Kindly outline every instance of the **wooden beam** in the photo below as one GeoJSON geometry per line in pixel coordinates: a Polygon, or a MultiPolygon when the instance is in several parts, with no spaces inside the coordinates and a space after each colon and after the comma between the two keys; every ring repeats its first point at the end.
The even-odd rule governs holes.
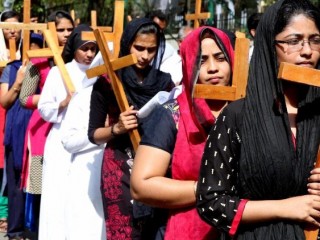
{"type": "Polygon", "coordinates": [[[234,57],[234,66],[233,71],[232,86],[235,86],[237,89],[235,99],[239,99],[245,97],[247,83],[249,71],[249,56],[250,40],[246,38],[236,38],[235,50],[234,57]]]}
{"type": "MultiPolygon", "coordinates": [[[[22,59],[23,61],[28,59],[27,54],[27,52],[30,48],[30,30],[26,29],[24,29],[23,32],[23,44],[22,59]]],[[[30,24],[31,20],[30,21],[31,17],[30,15],[31,13],[31,0],[24,0],[23,3],[24,3],[23,8],[23,22],[26,24],[30,24]]]]}
{"type": "Polygon", "coordinates": [[[278,78],[281,79],[298,83],[310,85],[318,87],[320,87],[320,70],[300,66],[288,63],[282,62],[280,65],[278,74],[278,78]]]}
{"type": "MultiPolygon", "coordinates": [[[[28,49],[27,54],[28,58],[51,58],[53,57],[53,53],[51,49],[49,48],[41,48],[43,49],[29,50],[28,49]]],[[[62,53],[63,49],[62,45],[61,47],[58,47],[60,54],[62,53]]]]}
{"type": "Polygon", "coordinates": [[[48,45],[52,51],[55,63],[57,66],[60,72],[66,88],[70,95],[71,94],[75,92],[75,88],[70,77],[66,68],[59,49],[55,42],[54,38],[50,30],[46,30],[43,32],[46,41],[48,45]]]}
{"type": "Polygon", "coordinates": [[[19,29],[34,30],[39,30],[43,31],[47,29],[47,24],[41,23],[32,23],[26,24],[28,23],[9,22],[0,22],[0,28],[3,29],[5,28],[10,29],[16,29],[21,30],[19,29]]]}
{"type": "MultiPolygon", "coordinates": [[[[132,55],[128,55],[115,60],[110,60],[111,65],[113,70],[114,71],[118,70],[124,67],[124,66],[128,66],[133,64],[137,62],[137,60],[136,56],[131,54],[132,55]]],[[[87,76],[89,79],[91,78],[105,74],[107,71],[107,69],[105,65],[101,65],[87,70],[86,72],[87,76]]]]}
{"type": "MultiPolygon", "coordinates": [[[[117,76],[112,68],[112,65],[110,60],[111,54],[107,45],[107,42],[104,35],[102,31],[98,29],[95,29],[94,32],[95,37],[97,42],[107,70],[107,74],[111,81],[111,84],[119,107],[121,112],[125,111],[129,109],[129,105],[126,96],[124,89],[121,82],[117,76]]],[[[130,140],[131,140],[134,150],[136,150],[138,146],[140,141],[140,137],[139,133],[137,129],[133,129],[132,131],[129,131],[130,140]]]]}
{"type": "Polygon", "coordinates": [[[16,51],[17,53],[16,44],[16,39],[10,38],[9,41],[9,57],[10,61],[16,60],[16,51]]]}

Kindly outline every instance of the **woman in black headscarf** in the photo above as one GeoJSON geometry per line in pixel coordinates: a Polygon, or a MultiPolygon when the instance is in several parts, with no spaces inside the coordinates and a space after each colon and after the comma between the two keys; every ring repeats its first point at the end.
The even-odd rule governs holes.
{"type": "MultiPolygon", "coordinates": [[[[157,215],[151,209],[133,201],[130,194],[130,175],[133,162],[134,154],[130,140],[127,131],[138,127],[136,112],[140,108],[159,91],[170,91],[174,86],[169,74],[161,72],[159,69],[164,50],[164,37],[156,23],[146,18],[132,20],[126,27],[121,38],[120,57],[130,54],[136,54],[138,62],[134,65],[123,69],[117,72],[123,86],[131,108],[121,114],[117,104],[109,82],[101,78],[94,84],[91,98],[89,128],[88,133],[90,141],[97,144],[108,143],[105,150],[102,168],[102,191],[106,223],[107,235],[108,240],[129,239],[153,239],[156,231],[157,227],[151,226],[153,224],[157,225],[156,220],[150,220],[150,217],[157,215]]],[[[139,131],[141,125],[143,124],[139,122],[139,131]]]]}
{"type": "Polygon", "coordinates": [[[320,135],[320,92],[318,88],[277,79],[278,68],[280,62],[286,62],[311,68],[319,68],[320,48],[320,12],[308,0],[280,0],[267,10],[259,23],[255,39],[255,47],[251,63],[246,97],[227,106],[221,114],[209,136],[203,157],[197,189],[197,205],[200,216],[207,222],[215,226],[222,231],[223,239],[243,239],[247,240],[260,239],[305,239],[303,229],[307,223],[319,227],[320,203],[320,197],[317,193],[317,182],[319,169],[312,171],[319,147],[320,135]]]}

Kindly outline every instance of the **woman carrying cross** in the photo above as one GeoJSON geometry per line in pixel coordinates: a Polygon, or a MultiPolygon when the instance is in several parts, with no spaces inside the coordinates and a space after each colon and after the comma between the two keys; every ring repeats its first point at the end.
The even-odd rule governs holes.
{"type": "Polygon", "coordinates": [[[320,203],[319,188],[319,169],[312,170],[318,151],[320,139],[320,90],[314,87],[277,79],[279,63],[286,62],[310,68],[319,68],[320,48],[320,11],[307,0],[280,0],[266,10],[259,23],[254,42],[255,46],[251,62],[246,97],[228,105],[220,115],[208,138],[202,161],[197,188],[197,207],[201,218],[221,231],[223,239],[251,240],[256,239],[285,239],[296,240],[305,239],[304,228],[308,223],[319,228],[320,203]]]}
{"type": "MultiPolygon", "coordinates": [[[[130,54],[135,54],[138,61],[135,65],[122,69],[117,73],[123,85],[126,95],[131,106],[127,111],[120,113],[117,103],[109,81],[102,79],[98,80],[93,87],[91,99],[89,127],[88,133],[90,141],[96,144],[100,144],[107,143],[104,153],[104,157],[102,165],[102,191],[106,223],[107,235],[107,240],[130,239],[153,239],[158,224],[152,220],[152,213],[150,209],[132,200],[130,193],[130,176],[132,163],[134,156],[132,145],[127,132],[138,127],[138,123],[136,115],[137,111],[155,95],[160,91],[169,91],[175,86],[169,74],[161,72],[159,69],[164,50],[164,37],[157,24],[150,20],[145,18],[139,18],[131,21],[125,28],[121,39],[120,52],[120,57],[130,54]]],[[[139,127],[143,128],[143,123],[139,123],[139,127]]],[[[139,134],[144,134],[141,130],[139,134]]]]}

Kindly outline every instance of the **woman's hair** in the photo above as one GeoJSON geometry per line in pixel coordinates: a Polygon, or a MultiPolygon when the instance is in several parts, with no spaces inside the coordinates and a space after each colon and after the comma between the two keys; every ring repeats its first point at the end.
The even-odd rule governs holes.
{"type": "Polygon", "coordinates": [[[20,16],[16,11],[12,10],[10,10],[2,12],[0,19],[1,22],[3,22],[8,19],[11,18],[17,18],[20,23],[21,19],[20,16]]]}
{"type": "Polygon", "coordinates": [[[72,18],[69,13],[63,10],[58,10],[52,13],[48,16],[48,22],[55,22],[55,25],[58,25],[59,24],[61,19],[68,19],[74,27],[74,22],[72,18]]]}
{"type": "Polygon", "coordinates": [[[304,1],[302,0],[300,1],[285,1],[283,5],[280,8],[277,15],[276,20],[274,31],[274,36],[275,36],[284,30],[284,29],[290,22],[292,18],[293,17],[301,14],[310,19],[313,20],[318,29],[320,30],[320,14],[318,9],[308,1],[304,1]]]}
{"type": "MultiPolygon", "coordinates": [[[[155,34],[157,36],[159,30],[154,24],[150,24],[148,25],[142,25],[142,27],[136,32],[135,36],[130,43],[130,49],[131,47],[131,46],[137,36],[141,34],[155,34]]],[[[159,46],[159,40],[157,37],[157,46],[159,46]]]]}

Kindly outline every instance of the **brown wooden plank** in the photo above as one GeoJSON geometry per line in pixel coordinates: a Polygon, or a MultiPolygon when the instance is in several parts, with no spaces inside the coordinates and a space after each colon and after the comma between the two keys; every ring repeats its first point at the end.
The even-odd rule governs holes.
{"type": "Polygon", "coordinates": [[[26,24],[28,23],[9,22],[0,22],[0,27],[1,29],[5,28],[12,29],[18,29],[35,30],[39,30],[43,31],[43,30],[47,29],[47,24],[41,23],[32,23],[26,24]]]}
{"type": "Polygon", "coordinates": [[[9,41],[9,55],[10,55],[9,57],[10,61],[16,60],[16,51],[17,53],[16,44],[16,39],[10,38],[9,41]]]}
{"type": "MultiPolygon", "coordinates": [[[[129,105],[121,82],[113,70],[112,67],[110,60],[111,54],[107,45],[105,37],[102,31],[98,29],[94,30],[95,37],[97,42],[107,70],[107,74],[111,81],[111,84],[119,107],[121,112],[125,111],[129,109],[129,105]]],[[[139,133],[137,129],[132,129],[134,130],[129,131],[130,140],[131,140],[134,150],[136,150],[138,146],[140,141],[140,137],[139,133]]]]}
{"type": "Polygon", "coordinates": [[[238,31],[235,32],[236,38],[246,38],[246,37],[245,33],[238,31]]]}
{"type": "Polygon", "coordinates": [[[281,79],[298,83],[310,85],[318,87],[320,87],[320,70],[300,66],[288,63],[282,62],[280,65],[278,74],[278,78],[281,79]]]}
{"type": "Polygon", "coordinates": [[[219,86],[203,84],[196,84],[195,87],[193,95],[194,98],[200,98],[209,99],[220,100],[233,101],[235,100],[236,92],[236,87],[228,86],[219,86]]]}
{"type": "MultiPolygon", "coordinates": [[[[138,61],[137,60],[136,56],[131,54],[132,55],[128,55],[115,60],[110,60],[113,71],[115,71],[127,66],[134,64],[138,61]]],[[[101,65],[87,70],[86,73],[86,74],[89,79],[91,78],[105,74],[107,71],[107,69],[105,65],[101,65]]]]}
{"type": "Polygon", "coordinates": [[[47,27],[50,31],[51,32],[53,37],[54,37],[54,40],[57,46],[59,45],[58,34],[57,36],[56,26],[55,22],[48,22],[47,25],[47,27]]]}
{"type": "Polygon", "coordinates": [[[48,45],[52,51],[55,63],[58,68],[60,72],[66,88],[69,93],[71,94],[75,92],[75,88],[70,77],[66,68],[59,49],[55,42],[54,38],[50,30],[46,30],[43,32],[46,41],[48,45]]]}
{"type": "Polygon", "coordinates": [[[97,12],[95,10],[91,10],[91,26],[94,30],[97,26],[97,12]]]}
{"type": "MultiPolygon", "coordinates": [[[[23,29],[23,44],[22,59],[23,61],[28,59],[27,54],[27,52],[30,48],[30,30],[26,29],[23,29]]],[[[26,24],[30,24],[31,20],[30,21],[31,17],[30,15],[31,13],[31,0],[24,0],[23,3],[23,22],[26,24]]]]}
{"type": "MultiPolygon", "coordinates": [[[[49,58],[53,57],[53,53],[51,49],[49,48],[41,48],[43,49],[29,50],[28,49],[27,53],[28,58],[38,58],[36,57],[43,58],[41,57],[45,58],[49,58]]],[[[59,48],[58,46],[60,54],[62,53],[63,49],[63,48],[61,45],[59,48]]]]}
{"type": "Polygon", "coordinates": [[[235,97],[235,100],[241,98],[245,97],[247,83],[249,70],[249,56],[250,40],[246,38],[237,38],[236,40],[234,58],[234,66],[233,71],[232,86],[236,87],[237,89],[235,97]]]}

